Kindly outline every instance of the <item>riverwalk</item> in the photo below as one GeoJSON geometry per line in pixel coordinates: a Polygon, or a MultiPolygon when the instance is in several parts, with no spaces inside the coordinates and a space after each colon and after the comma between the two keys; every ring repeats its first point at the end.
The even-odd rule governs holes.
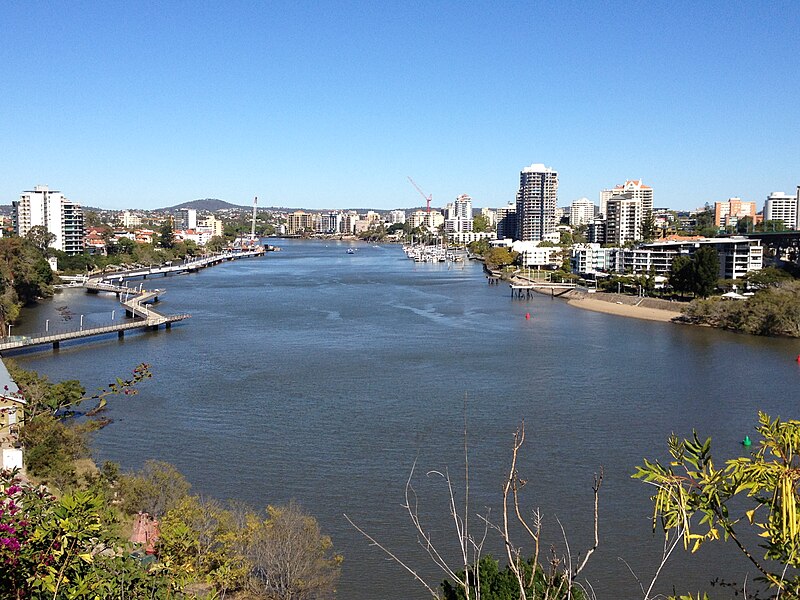
{"type": "Polygon", "coordinates": [[[97,327],[84,327],[82,315],[77,327],[59,331],[50,331],[48,321],[45,325],[45,331],[37,334],[24,336],[5,336],[0,339],[0,352],[51,344],[54,350],[59,348],[62,342],[112,334],[116,333],[120,339],[124,336],[126,331],[141,329],[158,330],[162,325],[169,330],[173,323],[187,319],[192,315],[186,313],[165,315],[155,310],[152,305],[165,293],[165,289],[145,289],[141,283],[138,287],[128,287],[127,281],[139,278],[146,279],[153,276],[195,272],[207,267],[238,259],[265,256],[266,248],[237,252],[227,252],[184,261],[174,264],[167,264],[107,273],[94,274],[83,278],[70,278],[70,287],[82,286],[90,293],[111,293],[115,294],[127,316],[135,320],[109,324],[97,327]]]}

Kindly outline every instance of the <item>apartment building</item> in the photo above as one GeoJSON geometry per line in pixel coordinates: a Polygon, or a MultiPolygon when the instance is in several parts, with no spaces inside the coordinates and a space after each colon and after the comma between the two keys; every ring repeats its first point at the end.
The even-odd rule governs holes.
{"type": "Polygon", "coordinates": [[[774,192],[767,197],[764,206],[764,221],[782,221],[786,229],[794,230],[798,230],[798,205],[800,202],[800,187],[797,196],[791,196],[782,192],[774,192]]]}
{"type": "Polygon", "coordinates": [[[754,222],[756,218],[756,202],[746,202],[737,197],[735,197],[723,202],[715,202],[714,208],[715,216],[715,226],[724,228],[730,226],[735,226],[741,218],[749,218],[754,222]]]}
{"type": "Polygon", "coordinates": [[[546,234],[552,233],[556,228],[555,216],[557,203],[558,183],[558,174],[554,169],[547,167],[543,164],[533,164],[528,167],[523,168],[520,173],[520,182],[516,200],[516,239],[522,241],[537,241],[545,239],[546,234]]]}
{"type": "Polygon", "coordinates": [[[12,215],[14,231],[18,236],[25,236],[32,227],[40,226],[45,227],[56,239],[51,243],[51,247],[71,255],[80,254],[84,252],[84,221],[81,206],[70,201],[59,191],[51,190],[47,186],[39,185],[32,190],[23,192],[18,200],[12,202],[12,215]]]}
{"type": "Polygon", "coordinates": [[[573,227],[578,227],[589,223],[595,219],[595,204],[584,197],[573,201],[570,206],[569,219],[569,224],[573,227]]]}

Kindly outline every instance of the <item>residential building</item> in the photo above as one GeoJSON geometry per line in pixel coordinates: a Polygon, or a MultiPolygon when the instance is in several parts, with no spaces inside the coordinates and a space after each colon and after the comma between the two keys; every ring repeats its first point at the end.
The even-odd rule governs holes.
{"type": "Polygon", "coordinates": [[[497,239],[513,238],[516,234],[516,203],[510,203],[506,206],[496,210],[496,233],[497,239]]]}
{"type": "Polygon", "coordinates": [[[561,264],[561,256],[562,248],[553,246],[540,246],[541,241],[526,241],[514,240],[510,238],[493,240],[489,243],[493,247],[505,247],[519,253],[519,259],[522,266],[539,268],[546,267],[553,267],[561,264]]]}
{"type": "Polygon", "coordinates": [[[388,221],[390,225],[393,224],[404,224],[406,220],[406,215],[404,211],[400,210],[393,210],[389,212],[389,217],[388,221]]]}
{"type": "Polygon", "coordinates": [[[467,244],[484,239],[492,241],[496,239],[496,235],[494,231],[480,232],[468,231],[470,232],[454,232],[449,236],[452,241],[459,244],[467,244]]]}
{"type": "Polygon", "coordinates": [[[417,210],[412,213],[409,218],[412,228],[423,226],[432,232],[437,231],[440,226],[444,224],[445,218],[441,212],[433,210],[429,212],[425,210],[417,210]]]}
{"type": "Polygon", "coordinates": [[[206,217],[199,219],[197,225],[197,230],[209,230],[212,236],[222,236],[224,232],[224,226],[222,220],[213,215],[211,215],[206,217]]]}
{"type": "Polygon", "coordinates": [[[303,232],[309,232],[314,231],[313,215],[304,211],[296,211],[287,215],[287,235],[297,235],[303,232]]]}
{"type": "Polygon", "coordinates": [[[19,200],[13,202],[13,221],[15,233],[20,236],[25,236],[32,227],[40,226],[45,227],[56,239],[51,243],[51,247],[71,255],[80,254],[84,251],[84,227],[83,214],[80,206],[66,199],[59,191],[51,190],[46,186],[39,185],[30,191],[23,192],[19,200]]]}
{"type": "Polygon", "coordinates": [[[629,242],[641,239],[642,207],[641,199],[633,198],[631,193],[622,193],[611,196],[606,202],[605,243],[621,246],[629,242]]]}
{"type": "Polygon", "coordinates": [[[495,211],[489,208],[483,207],[485,208],[481,208],[480,214],[485,218],[487,222],[489,227],[495,227],[497,220],[497,216],[495,211]]]}
{"type": "Polygon", "coordinates": [[[588,224],[595,219],[595,204],[587,199],[589,198],[581,198],[577,200],[574,200],[570,206],[569,223],[572,227],[577,227],[588,224]]]}
{"type": "Polygon", "coordinates": [[[533,164],[528,167],[523,168],[520,174],[520,184],[516,200],[516,239],[523,241],[538,241],[544,239],[545,235],[555,230],[555,215],[557,202],[558,182],[558,174],[554,169],[547,167],[543,164],[533,164]]]}
{"type": "Polygon", "coordinates": [[[128,210],[123,211],[122,226],[127,229],[132,229],[142,225],[142,219],[139,215],[135,214],[128,210]]]}
{"type": "Polygon", "coordinates": [[[589,223],[587,229],[587,242],[600,244],[605,243],[606,235],[606,222],[605,218],[597,218],[589,223]]]}
{"type": "Polygon", "coordinates": [[[198,224],[197,221],[197,210],[191,208],[179,209],[175,222],[176,229],[193,230],[197,229],[198,224]]]}
{"type": "Polygon", "coordinates": [[[668,241],[644,244],[634,248],[603,248],[596,244],[583,244],[573,246],[571,250],[571,260],[573,271],[580,274],[591,274],[597,272],[610,272],[627,273],[636,275],[645,274],[668,275],[675,256],[684,255],[691,256],[699,247],[710,246],[717,250],[720,264],[719,277],[726,279],[739,279],[749,272],[759,270],[763,267],[763,250],[760,240],[753,240],[743,237],[731,237],[729,238],[700,238],[668,241]]]}
{"type": "Polygon", "coordinates": [[[448,204],[448,208],[445,221],[445,231],[448,233],[461,232],[468,232],[472,231],[472,200],[470,196],[463,194],[456,198],[452,204],[448,204]]]}
{"type": "Polygon", "coordinates": [[[598,243],[575,244],[570,248],[572,272],[583,275],[592,274],[598,272],[607,272],[614,269],[614,256],[618,249],[612,248],[604,248],[598,243]]]}
{"type": "Polygon", "coordinates": [[[798,207],[800,192],[799,190],[798,196],[791,196],[782,192],[774,192],[768,196],[765,202],[763,215],[764,221],[782,221],[786,229],[793,230],[798,229],[798,207]]]}
{"type": "Polygon", "coordinates": [[[715,202],[715,226],[724,228],[730,226],[735,226],[739,220],[748,217],[754,222],[757,210],[755,202],[746,202],[737,197],[735,197],[723,202],[715,202]]]}
{"type": "Polygon", "coordinates": [[[613,196],[623,194],[630,194],[631,199],[637,199],[641,201],[642,209],[642,219],[653,211],[653,191],[652,187],[644,185],[641,179],[638,180],[627,180],[623,185],[618,185],[613,188],[602,190],[600,194],[600,211],[602,215],[607,216],[607,202],[613,196]]]}

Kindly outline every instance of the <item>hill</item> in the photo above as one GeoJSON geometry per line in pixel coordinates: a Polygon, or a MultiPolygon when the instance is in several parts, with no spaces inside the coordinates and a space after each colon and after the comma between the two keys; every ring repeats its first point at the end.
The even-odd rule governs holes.
{"type": "Polygon", "coordinates": [[[205,211],[214,212],[221,210],[229,210],[234,209],[239,210],[252,208],[251,206],[237,205],[218,199],[205,198],[186,202],[176,205],[155,210],[166,211],[172,211],[182,209],[193,209],[205,211]]]}

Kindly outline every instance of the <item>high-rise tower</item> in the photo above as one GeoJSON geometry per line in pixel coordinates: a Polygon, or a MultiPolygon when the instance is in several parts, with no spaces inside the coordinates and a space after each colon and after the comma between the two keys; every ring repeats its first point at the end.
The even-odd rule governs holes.
{"type": "Polygon", "coordinates": [[[546,234],[554,232],[556,227],[555,215],[558,187],[558,174],[554,169],[547,167],[543,164],[532,164],[531,166],[523,168],[520,174],[520,185],[517,193],[516,224],[516,239],[524,241],[541,241],[546,234]]]}
{"type": "Polygon", "coordinates": [[[46,186],[36,186],[33,190],[23,192],[19,200],[13,202],[13,221],[15,233],[20,236],[25,236],[33,226],[44,226],[56,238],[50,246],[71,255],[80,254],[84,251],[84,227],[83,214],[80,206],[66,199],[59,191],[51,190],[46,186]]]}

